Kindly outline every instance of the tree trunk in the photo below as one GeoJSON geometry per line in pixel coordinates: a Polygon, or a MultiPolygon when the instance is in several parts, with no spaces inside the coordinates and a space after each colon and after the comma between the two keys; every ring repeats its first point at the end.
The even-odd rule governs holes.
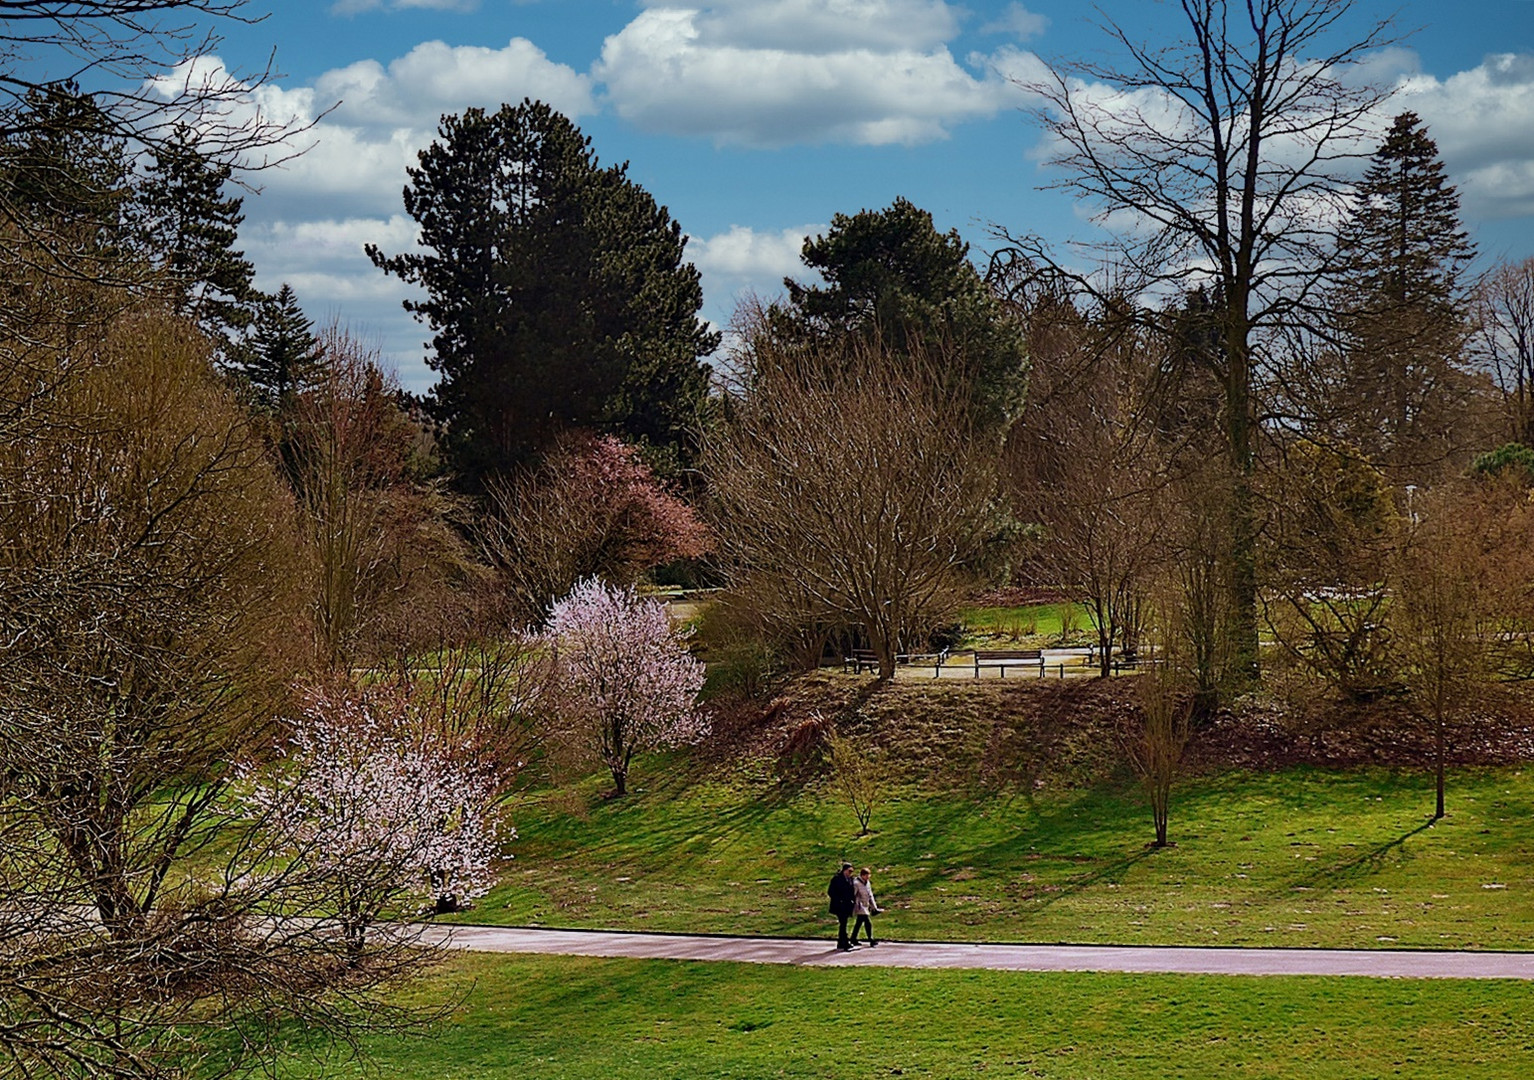
{"type": "Polygon", "coordinates": [[[1232,671],[1237,679],[1249,685],[1256,682],[1261,672],[1258,639],[1256,550],[1257,532],[1254,508],[1253,478],[1256,460],[1250,386],[1251,360],[1245,321],[1244,297],[1240,308],[1230,311],[1227,343],[1229,369],[1225,380],[1227,437],[1232,468],[1229,515],[1229,540],[1231,608],[1230,621],[1232,671]]]}
{"type": "Polygon", "coordinates": [[[1445,814],[1445,746],[1444,719],[1440,714],[1435,721],[1435,768],[1436,790],[1435,821],[1442,819],[1445,814]]]}

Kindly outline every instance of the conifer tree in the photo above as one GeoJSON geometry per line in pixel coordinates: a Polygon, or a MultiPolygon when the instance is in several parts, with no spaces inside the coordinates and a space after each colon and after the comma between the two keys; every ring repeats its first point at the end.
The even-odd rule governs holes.
{"type": "Polygon", "coordinates": [[[1371,456],[1397,485],[1423,478],[1455,455],[1470,434],[1461,422],[1471,387],[1457,366],[1467,333],[1468,300],[1460,281],[1475,251],[1460,222],[1458,193],[1448,179],[1436,146],[1417,115],[1407,112],[1397,116],[1357,189],[1352,215],[1339,238],[1341,281],[1336,296],[1341,372],[1334,386],[1333,414],[1340,418],[1341,433],[1371,456]]]}
{"type": "Polygon", "coordinates": [[[285,281],[276,294],[266,298],[258,310],[250,340],[241,348],[236,368],[250,384],[260,405],[269,410],[278,411],[297,394],[316,384],[323,374],[324,352],[313,333],[312,324],[300,308],[296,294],[285,281]]]}
{"type": "Polygon", "coordinates": [[[432,365],[441,376],[433,391],[433,409],[446,428],[445,450],[464,488],[481,491],[486,481],[534,458],[565,429],[587,427],[685,453],[706,389],[707,368],[699,360],[719,343],[697,316],[702,299],[697,270],[683,261],[684,235],[665,209],[626,175],[626,165],[601,167],[587,139],[571,121],[541,102],[528,100],[490,114],[476,108],[442,118],[437,141],[421,152],[404,193],[405,210],[420,224],[420,251],[388,256],[372,245],[368,254],[383,271],[424,289],[427,299],[404,304],[434,331],[432,365]]]}
{"type": "Polygon", "coordinates": [[[95,99],[72,82],[58,82],[27,92],[18,111],[4,115],[4,137],[0,144],[0,211],[30,236],[44,235],[97,265],[122,254],[130,211],[130,180],[132,165],[124,143],[95,99]]]}
{"type": "Polygon", "coordinates": [[[939,234],[930,213],[899,197],[887,209],[835,215],[826,234],[804,241],[801,258],[806,267],[818,273],[826,285],[807,285],[785,278],[790,301],[775,326],[813,337],[872,334],[896,353],[915,349],[948,362],[945,374],[974,398],[978,424],[985,429],[1000,429],[1020,404],[1028,365],[1021,327],[1011,319],[968,259],[969,247],[955,230],[939,234]]]}
{"type": "Polygon", "coordinates": [[[242,198],[224,193],[231,176],[231,166],[214,161],[201,151],[195,133],[182,125],[169,139],[154,147],[141,194],[144,236],[152,259],[161,268],[173,308],[197,323],[226,357],[234,340],[251,325],[260,296],[253,287],[254,267],[235,246],[242,217],[242,198]]]}

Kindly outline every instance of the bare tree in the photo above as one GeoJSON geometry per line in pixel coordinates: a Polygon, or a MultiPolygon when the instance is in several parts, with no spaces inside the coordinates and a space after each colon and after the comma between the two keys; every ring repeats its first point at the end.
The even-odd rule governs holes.
{"type": "Polygon", "coordinates": [[[1421,499],[1420,513],[1405,523],[1395,562],[1396,598],[1392,611],[1401,675],[1411,702],[1432,730],[1436,820],[1444,816],[1448,724],[1495,700],[1501,665],[1507,655],[1527,646],[1527,613],[1531,560],[1529,539],[1534,522],[1524,488],[1503,478],[1447,487],[1421,499]]]}
{"type": "Polygon", "coordinates": [[[1113,647],[1134,651],[1147,613],[1147,595],[1164,553],[1166,515],[1160,507],[1169,455],[1144,407],[1145,382],[1139,335],[1110,331],[1098,320],[1087,320],[1068,304],[1043,303],[1030,312],[1032,368],[1029,401],[1009,437],[1007,460],[1019,515],[1037,520],[1045,529],[1036,557],[1049,581],[1064,588],[1085,606],[1098,634],[1100,674],[1110,675],[1113,647]]]}
{"type": "MultiPolygon", "coordinates": [[[[1055,151],[1050,162],[1067,173],[1059,186],[1101,207],[1099,221],[1117,231],[1102,247],[1117,270],[1111,289],[1159,302],[1201,288],[1210,307],[1213,334],[1198,361],[1217,378],[1223,396],[1221,424],[1229,474],[1226,524],[1236,668],[1254,676],[1258,670],[1256,550],[1258,526],[1253,491],[1265,346],[1273,332],[1290,323],[1307,321],[1332,268],[1336,227],[1343,219],[1354,163],[1369,152],[1370,121],[1385,94],[1354,79],[1357,66],[1390,40],[1388,22],[1350,32],[1353,0],[1180,0],[1184,33],[1169,45],[1153,47],[1110,19],[1102,27],[1122,52],[1122,61],[1058,65],[1044,79],[1024,86],[1042,102],[1037,113],[1055,151]]],[[[1023,238],[1016,246],[1079,289],[1104,297],[1109,286],[1048,260],[1039,243],[1023,238]]]]}
{"type": "Polygon", "coordinates": [[[389,1026],[400,1013],[359,1010],[378,989],[417,969],[425,958],[401,941],[382,941],[348,969],[332,922],[338,879],[284,852],[280,837],[238,827],[230,801],[237,762],[267,752],[305,639],[292,507],[257,432],[213,374],[206,342],[190,326],[148,310],[117,316],[104,339],[70,343],[58,324],[42,328],[67,340],[30,358],[41,379],[22,402],[0,447],[0,867],[0,1054],[22,1075],[171,1077],[202,1059],[214,1033],[227,1040],[229,1069],[270,1050],[284,1016],[345,1037],[375,1020],[389,1026]]]}
{"type": "Polygon", "coordinates": [[[1504,435],[1506,440],[1534,447],[1534,257],[1517,264],[1502,263],[1483,279],[1479,292],[1479,329],[1473,340],[1473,346],[1501,392],[1504,405],[1504,435]]]}
{"type": "Polygon", "coordinates": [[[893,356],[876,343],[850,342],[832,365],[763,337],[752,348],[744,395],[730,403],[729,418],[707,443],[702,460],[713,498],[713,519],[729,573],[773,609],[821,626],[830,618],[861,629],[878,658],[880,678],[892,677],[896,658],[950,610],[955,588],[977,566],[996,534],[994,449],[971,430],[967,401],[941,387],[922,357],[893,356]]]}
{"type": "Polygon", "coordinates": [[[1127,757],[1140,777],[1152,809],[1155,847],[1167,847],[1172,787],[1181,768],[1189,737],[1193,701],[1183,688],[1180,676],[1174,666],[1160,665],[1139,678],[1140,706],[1138,715],[1119,736],[1127,757]]]}
{"type": "Polygon", "coordinates": [[[344,666],[361,657],[392,652],[402,620],[415,621],[423,632],[414,641],[439,637],[426,632],[426,611],[442,604],[457,578],[473,577],[469,548],[451,522],[458,509],[453,500],[419,475],[421,429],[401,404],[401,392],[394,378],[380,368],[376,356],[337,326],[320,335],[325,362],[320,382],[292,398],[278,421],[282,427],[280,453],[299,508],[306,545],[317,656],[322,665],[344,666]]]}
{"type": "Polygon", "coordinates": [[[1351,700],[1375,698],[1396,684],[1389,631],[1391,553],[1397,537],[1397,515],[1385,477],[1353,447],[1300,441],[1288,447],[1282,466],[1273,470],[1265,493],[1274,511],[1264,546],[1265,622],[1279,644],[1312,674],[1351,700]]]}
{"type": "Polygon", "coordinates": [[[888,761],[880,751],[860,746],[850,737],[830,727],[825,739],[832,785],[845,801],[857,820],[861,836],[869,833],[873,812],[887,797],[891,783],[891,772],[888,761]]]}

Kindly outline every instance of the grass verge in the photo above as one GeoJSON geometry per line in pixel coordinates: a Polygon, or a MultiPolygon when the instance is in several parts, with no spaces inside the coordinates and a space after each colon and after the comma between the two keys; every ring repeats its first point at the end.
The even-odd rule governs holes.
{"type": "Polygon", "coordinates": [[[1100,975],[806,968],[577,958],[471,955],[455,957],[413,993],[459,997],[453,1016],[430,1040],[375,1038],[364,1045],[372,1062],[327,1069],[295,1052],[280,1073],[289,1080],[323,1076],[382,1076],[397,1080],[475,1080],[513,1076],[528,1080],[803,1077],[827,1078],[1000,1076],[1139,1080],[1144,1077],[1481,1078],[1522,1076],[1534,1047],[1534,1021],[1527,984],[1324,978],[1100,975]]]}

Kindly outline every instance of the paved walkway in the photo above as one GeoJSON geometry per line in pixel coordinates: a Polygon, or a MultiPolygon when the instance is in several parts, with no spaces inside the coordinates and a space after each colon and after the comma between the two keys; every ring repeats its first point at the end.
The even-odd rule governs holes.
{"type": "Polygon", "coordinates": [[[603,957],[727,961],[770,964],[928,968],[965,968],[1028,971],[1072,971],[1246,975],[1322,975],[1412,978],[1505,979],[1534,980],[1534,953],[1353,950],[1032,945],[889,942],[840,954],[831,941],[463,926],[437,926],[429,934],[453,947],[476,951],[557,954],[603,957]]]}

